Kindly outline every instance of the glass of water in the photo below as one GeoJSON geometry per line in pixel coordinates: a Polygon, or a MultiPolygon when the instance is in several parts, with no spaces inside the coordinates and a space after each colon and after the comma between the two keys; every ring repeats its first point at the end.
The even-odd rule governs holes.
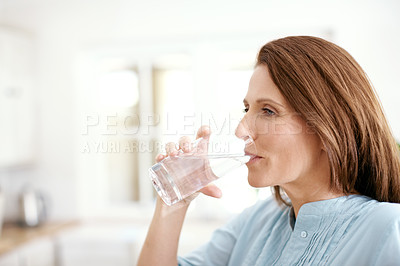
{"type": "Polygon", "coordinates": [[[218,137],[212,134],[209,138],[200,138],[191,144],[191,148],[189,152],[184,153],[181,149],[176,156],[169,156],[152,166],[149,170],[149,175],[155,189],[164,202],[170,206],[186,198],[199,190],[211,182],[223,176],[227,173],[248,162],[251,158],[251,154],[256,154],[254,140],[249,136],[239,138],[235,136],[228,136],[218,137]]]}

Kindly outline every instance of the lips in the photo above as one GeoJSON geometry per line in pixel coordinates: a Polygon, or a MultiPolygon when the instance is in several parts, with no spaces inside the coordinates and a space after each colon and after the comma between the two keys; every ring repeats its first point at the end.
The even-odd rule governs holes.
{"type": "Polygon", "coordinates": [[[251,157],[249,161],[246,163],[247,165],[255,162],[261,160],[259,159],[263,159],[264,158],[255,154],[253,154],[249,152],[245,151],[245,154],[250,156],[251,157]]]}
{"type": "Polygon", "coordinates": [[[261,157],[253,153],[246,151],[245,150],[245,155],[247,155],[253,157],[261,157]]]}

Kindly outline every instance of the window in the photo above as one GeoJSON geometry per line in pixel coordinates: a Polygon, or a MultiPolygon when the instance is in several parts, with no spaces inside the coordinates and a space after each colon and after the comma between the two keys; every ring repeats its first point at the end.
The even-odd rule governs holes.
{"type": "Polygon", "coordinates": [[[124,69],[115,71],[109,71],[99,76],[97,84],[99,113],[101,114],[101,121],[107,125],[103,126],[106,130],[100,134],[100,138],[99,145],[104,156],[105,165],[104,168],[107,179],[108,195],[110,203],[118,203],[130,201],[139,201],[140,197],[138,170],[138,161],[139,151],[133,148],[138,146],[138,140],[135,134],[139,125],[138,107],[139,99],[139,79],[136,71],[131,69],[124,69]]]}
{"type": "MultiPolygon", "coordinates": [[[[202,82],[206,88],[196,88],[195,75],[190,69],[153,69],[153,81],[155,105],[155,113],[160,115],[160,122],[158,126],[158,141],[165,144],[170,141],[177,141],[180,136],[187,135],[194,137],[199,126],[203,124],[209,125],[213,133],[220,135],[233,134],[236,127],[243,115],[242,110],[242,104],[253,69],[243,68],[245,69],[223,69],[205,76],[202,82]],[[196,100],[196,94],[202,94],[203,101],[196,100]]],[[[223,198],[217,201],[202,196],[192,204],[196,212],[209,210],[210,205],[220,204],[219,215],[227,215],[240,212],[244,208],[253,204],[259,197],[263,197],[265,193],[250,187],[247,181],[247,170],[245,165],[236,171],[230,173],[216,182],[221,188],[223,192],[223,198]],[[224,209],[228,213],[220,213],[224,209]]]]}
{"type": "MultiPolygon", "coordinates": [[[[161,48],[148,47],[139,49],[126,56],[97,54],[89,55],[84,72],[82,86],[84,92],[81,109],[84,125],[84,132],[81,143],[82,156],[80,162],[81,192],[82,212],[86,215],[114,215],[118,216],[151,214],[153,208],[145,208],[152,205],[156,195],[148,176],[148,168],[155,163],[155,156],[164,150],[164,145],[170,141],[176,141],[183,135],[194,137],[200,125],[207,124],[214,133],[221,135],[228,134],[232,135],[242,116],[242,101],[246,93],[253,66],[255,48],[241,52],[241,48],[229,47],[233,50],[226,51],[226,45],[214,46],[189,45],[184,53],[161,48]]],[[[251,187],[247,184],[247,169],[245,166],[217,181],[223,192],[223,198],[217,201],[201,195],[190,207],[200,216],[225,218],[252,204],[260,197],[265,197],[265,193],[251,187]],[[214,208],[217,203],[222,208],[214,208]]]]}

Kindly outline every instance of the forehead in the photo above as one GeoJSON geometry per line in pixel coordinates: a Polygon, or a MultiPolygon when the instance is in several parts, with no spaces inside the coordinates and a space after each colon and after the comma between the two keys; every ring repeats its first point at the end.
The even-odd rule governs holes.
{"type": "Polygon", "coordinates": [[[251,104],[261,98],[268,98],[284,105],[288,105],[286,100],[279,90],[277,86],[276,86],[271,78],[267,67],[263,65],[258,65],[255,69],[249,83],[249,87],[246,95],[245,100],[247,103],[251,104]]]}

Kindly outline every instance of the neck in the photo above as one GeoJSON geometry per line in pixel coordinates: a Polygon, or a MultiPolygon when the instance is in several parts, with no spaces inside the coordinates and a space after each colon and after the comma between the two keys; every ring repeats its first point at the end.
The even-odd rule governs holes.
{"type": "Polygon", "coordinates": [[[340,197],[346,195],[342,192],[337,190],[330,187],[330,170],[328,158],[326,152],[323,150],[321,150],[320,160],[318,162],[313,168],[312,172],[305,175],[285,184],[280,185],[286,193],[290,199],[292,203],[294,212],[296,218],[300,209],[304,204],[312,202],[331,199],[340,197]]]}
{"type": "Polygon", "coordinates": [[[319,187],[312,187],[306,191],[302,190],[297,192],[295,189],[284,186],[283,189],[290,199],[292,204],[295,216],[297,219],[297,215],[301,207],[302,206],[307,203],[318,201],[331,199],[340,197],[346,195],[342,192],[335,192],[330,189],[326,189],[319,187]]]}

